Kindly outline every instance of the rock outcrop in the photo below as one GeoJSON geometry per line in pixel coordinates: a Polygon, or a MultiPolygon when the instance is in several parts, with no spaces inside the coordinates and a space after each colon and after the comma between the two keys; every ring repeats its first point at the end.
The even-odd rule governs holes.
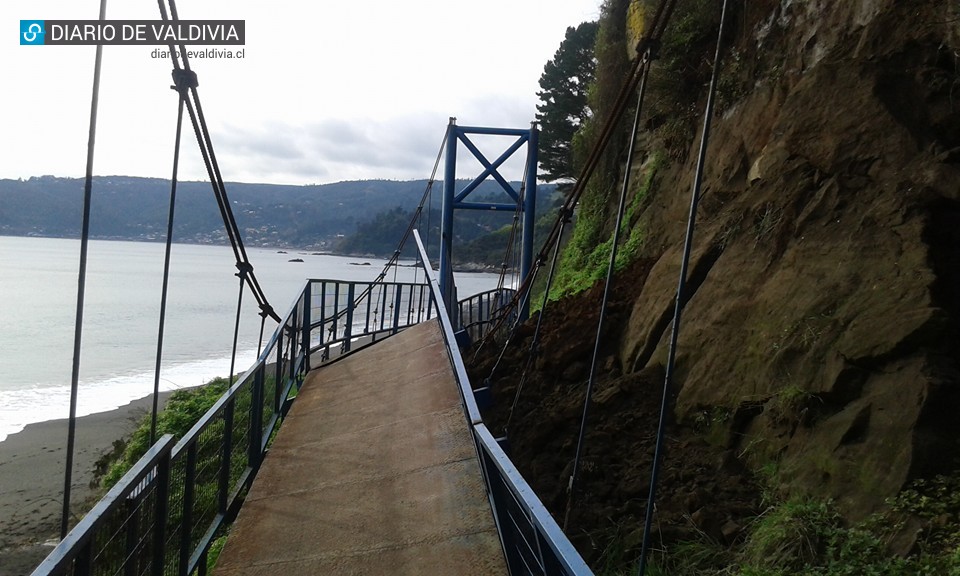
{"type": "MultiPolygon", "coordinates": [[[[869,513],[912,478],[952,466],[958,453],[956,408],[960,406],[958,358],[960,271],[956,257],[960,232],[960,25],[957,5],[943,1],[862,0],[843,2],[748,2],[727,66],[737,82],[751,84],[716,117],[700,207],[678,354],[676,417],[689,424],[704,414],[726,411],[725,442],[749,464],[777,461],[777,479],[788,493],[811,493],[836,499],[852,518],[869,513]]],[[[665,362],[695,154],[663,171],[638,223],[646,228],[645,255],[656,259],[619,336],[619,362],[624,373],[639,371],[665,362]]]]}

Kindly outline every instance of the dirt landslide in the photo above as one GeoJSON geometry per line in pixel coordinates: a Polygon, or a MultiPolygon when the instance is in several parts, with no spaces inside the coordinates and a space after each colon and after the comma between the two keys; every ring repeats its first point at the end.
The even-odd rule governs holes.
{"type": "MultiPolygon", "coordinates": [[[[731,34],[703,182],[669,414],[664,465],[658,486],[653,545],[661,548],[705,537],[721,545],[737,544],[761,506],[761,493],[781,500],[810,498],[832,502],[847,524],[867,519],[913,482],[957,472],[959,391],[960,277],[956,267],[960,224],[960,25],[956,4],[939,1],[745,2],[731,34]]],[[[640,545],[684,233],[696,156],[692,131],[689,153],[672,154],[652,178],[638,217],[627,225],[641,228],[644,240],[634,266],[617,275],[601,341],[580,477],[573,497],[567,533],[594,568],[606,569],[634,556],[640,545]]],[[[534,319],[521,330],[494,371],[499,346],[489,343],[476,355],[471,375],[477,385],[489,378],[496,402],[485,418],[494,433],[507,435],[514,462],[562,524],[603,288],[596,287],[548,306],[538,356],[524,375],[534,319]],[[525,383],[510,417],[519,381],[525,383]]],[[[651,120],[652,134],[638,140],[640,153],[631,167],[643,182],[670,134],[651,120]]]]}
{"type": "MultiPolygon", "coordinates": [[[[559,302],[551,302],[544,317],[539,353],[524,374],[537,315],[520,328],[494,371],[503,344],[491,341],[466,353],[472,382],[490,382],[495,400],[483,417],[494,434],[508,436],[509,454],[559,524],[563,524],[568,504],[567,483],[572,472],[603,291],[602,283],[587,291],[559,302]]],[[[622,375],[610,336],[620,332],[632,306],[632,291],[644,283],[653,261],[638,261],[615,278],[605,326],[587,424],[581,464],[569,514],[567,534],[589,564],[595,568],[620,564],[639,555],[664,382],[663,370],[655,368],[622,375]]],[[[732,452],[710,442],[707,430],[681,426],[671,420],[667,422],[664,458],[658,482],[653,547],[659,548],[705,536],[726,546],[736,542],[748,520],[759,512],[758,486],[732,452]]]]}

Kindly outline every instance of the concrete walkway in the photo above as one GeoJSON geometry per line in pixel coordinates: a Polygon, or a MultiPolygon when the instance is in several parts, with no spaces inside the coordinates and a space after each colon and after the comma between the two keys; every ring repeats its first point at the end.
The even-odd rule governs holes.
{"type": "Polygon", "coordinates": [[[403,574],[507,574],[475,453],[438,324],[429,320],[340,361],[310,373],[254,483],[217,564],[217,576],[354,574],[358,575],[403,574]]]}

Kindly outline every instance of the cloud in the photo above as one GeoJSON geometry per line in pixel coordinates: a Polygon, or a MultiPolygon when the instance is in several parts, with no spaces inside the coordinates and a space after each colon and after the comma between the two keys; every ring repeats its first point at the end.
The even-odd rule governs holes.
{"type": "MultiPolygon", "coordinates": [[[[449,119],[448,115],[432,111],[420,111],[382,119],[358,116],[325,118],[299,124],[286,121],[270,121],[251,126],[228,125],[212,132],[225,177],[232,180],[243,180],[245,173],[256,180],[283,183],[319,183],[358,179],[393,179],[400,180],[428,178],[436,161],[449,119]]],[[[477,96],[467,102],[458,123],[462,125],[516,128],[528,128],[533,115],[527,103],[496,95],[477,96]]],[[[491,162],[513,141],[508,139],[490,143],[479,138],[477,144],[491,162]]],[[[481,168],[467,153],[461,152],[458,159],[461,166],[460,177],[472,177],[477,174],[462,175],[463,170],[475,171],[481,168]]],[[[514,160],[503,169],[515,171],[507,178],[516,178],[522,170],[522,163],[514,160]]],[[[442,179],[442,165],[437,176],[442,179]]]]}
{"type": "Polygon", "coordinates": [[[373,120],[366,118],[330,118],[299,125],[283,122],[270,122],[251,127],[229,126],[223,129],[224,136],[213,135],[222,165],[244,172],[268,177],[270,181],[311,183],[355,179],[412,179],[428,177],[446,126],[437,123],[435,118],[413,115],[389,120],[373,120]]]}

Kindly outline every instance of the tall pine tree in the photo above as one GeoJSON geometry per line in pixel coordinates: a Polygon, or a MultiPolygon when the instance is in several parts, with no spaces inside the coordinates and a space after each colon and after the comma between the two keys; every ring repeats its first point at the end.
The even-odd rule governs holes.
{"type": "Polygon", "coordinates": [[[568,26],[565,37],[552,60],[546,63],[539,82],[541,89],[537,94],[542,103],[537,105],[537,118],[540,128],[539,145],[540,143],[539,160],[545,182],[575,178],[575,170],[571,143],[576,132],[590,114],[587,98],[588,89],[593,80],[595,69],[594,45],[597,29],[597,22],[584,22],[575,28],[568,26]]]}

